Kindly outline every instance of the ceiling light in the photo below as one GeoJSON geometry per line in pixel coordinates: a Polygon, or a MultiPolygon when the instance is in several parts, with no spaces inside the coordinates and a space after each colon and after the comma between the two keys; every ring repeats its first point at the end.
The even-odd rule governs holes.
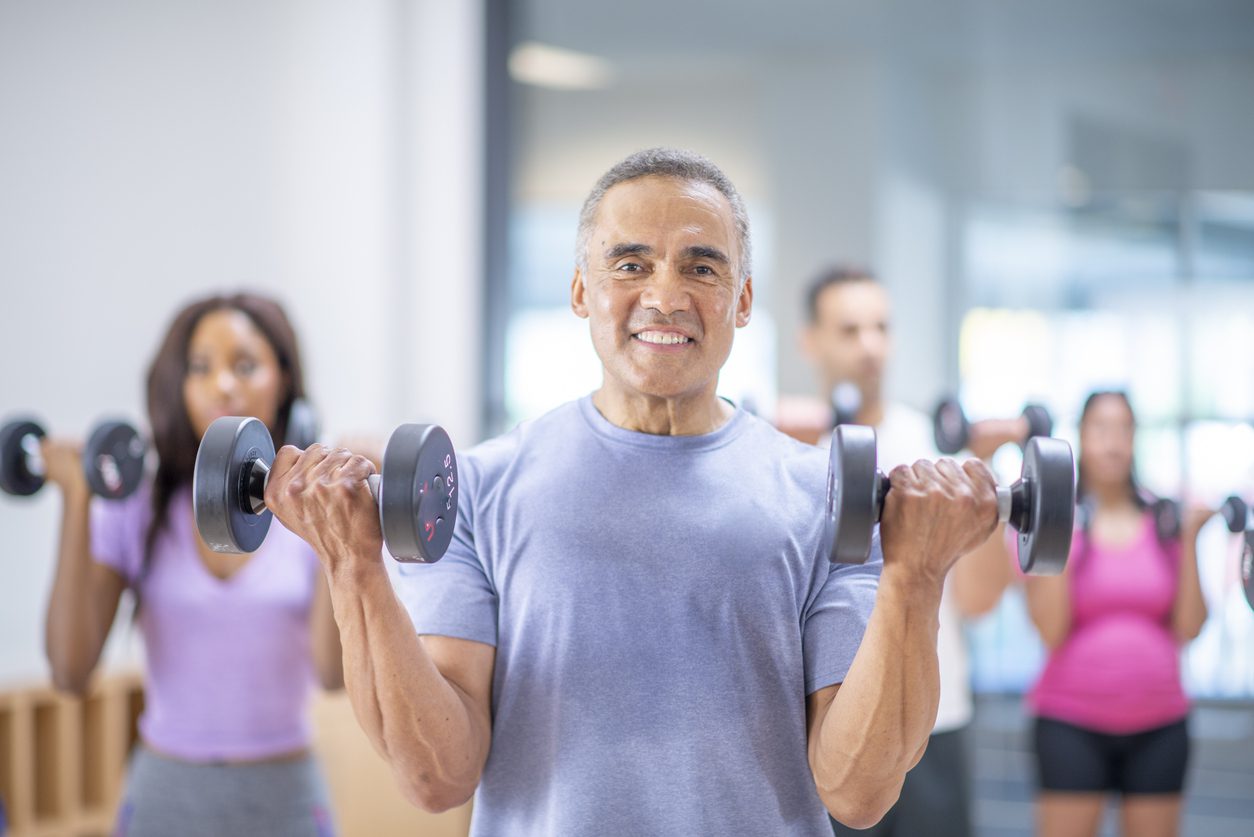
{"type": "Polygon", "coordinates": [[[562,90],[595,90],[608,86],[613,76],[609,62],[596,56],[534,42],[525,42],[514,48],[509,59],[509,70],[512,78],[521,83],[562,90]]]}

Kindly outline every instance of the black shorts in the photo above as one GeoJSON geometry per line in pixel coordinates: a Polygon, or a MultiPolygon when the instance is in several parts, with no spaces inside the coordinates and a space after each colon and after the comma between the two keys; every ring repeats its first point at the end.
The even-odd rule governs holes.
{"type": "Polygon", "coordinates": [[[1042,791],[1065,792],[1118,792],[1124,794],[1182,794],[1189,752],[1189,739],[1186,719],[1161,727],[1137,733],[1118,735],[1097,732],[1053,719],[1039,717],[1035,719],[1034,732],[1038,786],[1042,791]]]}

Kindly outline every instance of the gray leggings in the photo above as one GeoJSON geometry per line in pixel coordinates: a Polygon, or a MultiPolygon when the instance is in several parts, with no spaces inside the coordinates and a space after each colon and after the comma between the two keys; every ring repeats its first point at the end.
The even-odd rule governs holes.
{"type": "Polygon", "coordinates": [[[139,745],[132,756],[125,793],[118,814],[115,837],[219,837],[223,835],[264,835],[278,837],[330,837],[335,833],[326,788],[313,758],[269,763],[233,765],[189,763],[161,756],[139,745]]]}

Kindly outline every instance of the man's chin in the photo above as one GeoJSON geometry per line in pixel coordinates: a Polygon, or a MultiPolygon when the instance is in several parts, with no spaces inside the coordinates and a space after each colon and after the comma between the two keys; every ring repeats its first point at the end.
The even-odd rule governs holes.
{"type": "Polygon", "coordinates": [[[641,397],[666,400],[672,400],[696,397],[706,390],[699,382],[658,376],[644,375],[634,375],[626,381],[628,390],[641,397]]]}
{"type": "Polygon", "coordinates": [[[880,394],[883,383],[883,378],[882,374],[875,374],[873,375],[863,376],[856,380],[854,382],[861,392],[864,399],[872,398],[880,394]]]}

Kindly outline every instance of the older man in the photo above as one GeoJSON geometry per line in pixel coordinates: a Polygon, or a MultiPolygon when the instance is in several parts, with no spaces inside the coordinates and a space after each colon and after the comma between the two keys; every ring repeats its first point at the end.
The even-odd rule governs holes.
{"type": "Polygon", "coordinates": [[[729,180],[709,161],[691,153],[656,148],[630,156],[602,176],[582,211],[571,298],[573,313],[587,320],[604,372],[600,389],[461,455],[462,496],[452,547],[439,564],[404,568],[399,601],[382,563],[377,511],[364,483],[371,464],[344,451],[283,449],[276,458],[265,499],[282,522],[315,545],[328,577],[343,644],[347,687],[359,721],[414,803],[431,810],[449,808],[476,794],[474,834],[829,834],[826,809],[850,825],[871,825],[889,808],[925,746],[938,704],[936,641],[943,579],[952,561],[989,536],[997,519],[993,480],[984,466],[921,463],[894,471],[879,546],[866,566],[831,566],[821,547],[826,457],[716,397],[716,384],[737,328],[749,323],[753,300],[748,223],[742,201],[729,180]]]}

